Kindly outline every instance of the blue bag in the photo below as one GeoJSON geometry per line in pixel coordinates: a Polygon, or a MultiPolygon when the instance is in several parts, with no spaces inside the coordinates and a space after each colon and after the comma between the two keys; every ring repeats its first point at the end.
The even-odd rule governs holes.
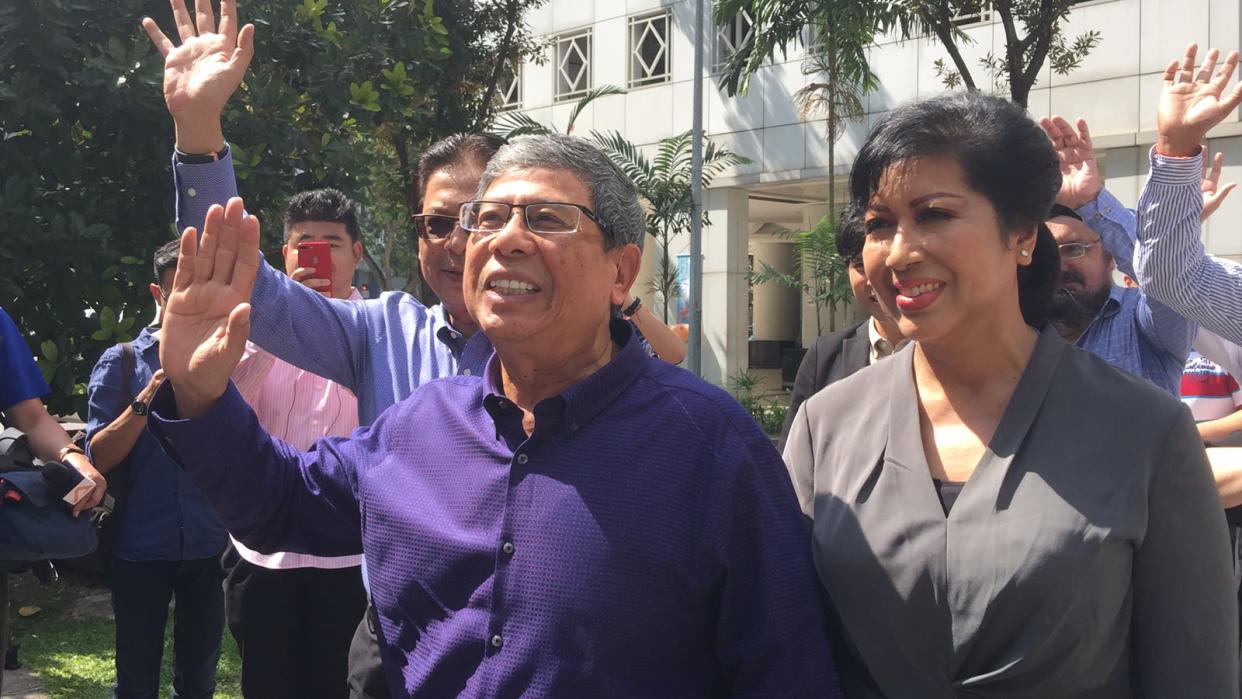
{"type": "Polygon", "coordinates": [[[0,481],[0,573],[34,561],[73,558],[89,554],[97,546],[97,534],[89,516],[73,517],[67,504],[51,492],[43,476],[42,463],[35,459],[27,460],[28,450],[24,438],[15,439],[7,429],[0,439],[0,481]]]}

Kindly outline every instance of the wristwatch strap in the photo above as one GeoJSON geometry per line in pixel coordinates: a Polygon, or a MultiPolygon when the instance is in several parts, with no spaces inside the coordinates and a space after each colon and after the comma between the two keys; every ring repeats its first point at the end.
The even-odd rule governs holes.
{"type": "Polygon", "coordinates": [[[175,149],[176,157],[179,163],[186,164],[207,164],[221,160],[229,153],[229,145],[226,143],[223,149],[218,152],[203,154],[188,154],[175,149]]]}

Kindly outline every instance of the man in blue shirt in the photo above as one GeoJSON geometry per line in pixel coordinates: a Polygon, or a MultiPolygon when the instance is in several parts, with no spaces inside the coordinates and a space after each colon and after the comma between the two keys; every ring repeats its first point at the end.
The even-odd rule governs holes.
{"type": "MultiPolygon", "coordinates": [[[[116,626],[116,681],[114,696],[118,699],[158,697],[162,650],[170,600],[176,600],[174,622],[174,694],[183,699],[207,699],[213,696],[224,621],[223,573],[218,559],[228,539],[224,527],[203,494],[146,429],[148,401],[162,381],[159,352],[162,331],[156,326],[144,329],[132,343],[132,362],[127,362],[122,344],[106,350],[92,372],[88,388],[88,450],[101,472],[124,467],[123,479],[130,489],[116,512],[118,531],[108,567],[116,626]]],[[[178,250],[176,241],[158,249],[153,257],[157,284],[151,284],[151,293],[160,309],[171,291],[178,250]]]]}
{"type": "Polygon", "coordinates": [[[1055,296],[1050,318],[1063,337],[1122,369],[1152,382],[1179,397],[1181,373],[1198,327],[1195,323],[1137,288],[1123,288],[1113,284],[1111,277],[1114,267],[1128,276],[1135,277],[1132,263],[1135,244],[1134,214],[1107,191],[1095,156],[1086,122],[1079,118],[1076,129],[1060,116],[1040,120],[1062,162],[1062,186],[1048,224],[1058,243],[1062,260],[1062,286],[1055,296]]]}
{"type": "Polygon", "coordinates": [[[461,226],[470,232],[462,288],[473,317],[497,350],[481,376],[460,376],[427,384],[350,439],[325,439],[303,454],[266,435],[228,380],[244,346],[258,237],[258,221],[243,217],[240,200],[209,212],[201,245],[187,231],[165,323],[170,336],[162,351],[170,382],[156,394],[152,429],[206,492],[236,537],[260,551],[278,548],[338,556],[364,544],[390,686],[409,696],[839,696],[807,535],[779,455],[747,414],[721,390],[642,352],[626,323],[610,323],[613,307],[624,302],[640,266],[644,215],[632,182],[599,150],[571,136],[526,138],[499,151],[479,182],[480,199],[463,205],[461,226]]]}

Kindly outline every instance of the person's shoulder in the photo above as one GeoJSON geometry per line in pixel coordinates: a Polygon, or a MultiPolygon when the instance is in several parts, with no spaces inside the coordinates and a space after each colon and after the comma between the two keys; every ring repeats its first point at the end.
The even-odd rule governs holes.
{"type": "Polygon", "coordinates": [[[1183,403],[1168,392],[1145,379],[1120,369],[1093,353],[1072,345],[1067,345],[1055,378],[1057,392],[1069,403],[1077,405],[1079,413],[1109,414],[1130,426],[1129,433],[1139,433],[1145,425],[1164,425],[1175,418],[1184,407],[1183,403]]]}
{"type": "Polygon", "coordinates": [[[722,388],[697,377],[689,371],[655,358],[647,358],[645,366],[635,383],[644,391],[669,410],[659,416],[659,420],[680,422],[690,429],[681,433],[689,438],[692,433],[714,447],[724,444],[736,444],[757,439],[767,439],[757,422],[739,403],[737,399],[722,388]]]}
{"type": "Polygon", "coordinates": [[[402,411],[408,413],[429,413],[434,415],[443,411],[444,406],[462,406],[473,400],[480,404],[488,389],[482,378],[477,376],[455,375],[435,379],[422,384],[416,388],[405,398],[394,404],[401,407],[402,411]]]}
{"type": "Polygon", "coordinates": [[[863,321],[854,325],[817,337],[814,344],[817,351],[821,354],[840,347],[845,341],[860,334],[866,335],[866,323],[869,321],[863,321]]]}

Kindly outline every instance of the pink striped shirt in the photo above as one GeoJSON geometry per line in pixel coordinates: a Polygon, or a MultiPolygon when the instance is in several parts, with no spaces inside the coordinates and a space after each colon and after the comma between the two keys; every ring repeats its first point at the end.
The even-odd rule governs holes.
{"type": "MultiPolygon", "coordinates": [[[[300,450],[306,451],[322,436],[348,436],[359,425],[357,401],[353,393],[338,384],[285,362],[248,342],[245,353],[232,377],[238,389],[255,412],[259,421],[269,433],[300,450]]],[[[242,558],[255,565],[270,569],[288,569],[305,568],[336,569],[360,566],[362,555],[327,557],[288,552],[265,554],[253,551],[233,538],[233,543],[242,558]]],[[[361,301],[362,297],[355,288],[350,297],[350,301],[361,301]]]]}

